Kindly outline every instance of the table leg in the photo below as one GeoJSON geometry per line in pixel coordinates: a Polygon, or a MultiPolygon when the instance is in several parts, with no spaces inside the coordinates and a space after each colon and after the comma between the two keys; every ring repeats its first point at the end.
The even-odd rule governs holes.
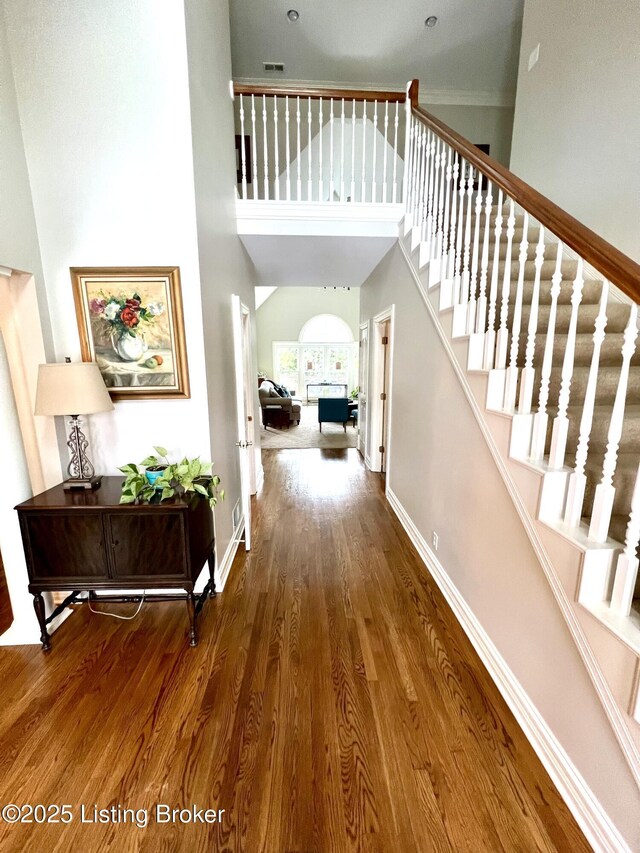
{"type": "Polygon", "coordinates": [[[43,597],[41,593],[34,593],[34,609],[40,626],[42,647],[43,651],[49,651],[51,648],[50,638],[47,630],[44,601],[43,597]]]}
{"type": "Polygon", "coordinates": [[[211,553],[207,559],[209,570],[211,583],[211,587],[209,597],[216,597],[217,593],[215,583],[215,554],[211,553]]]}
{"type": "Polygon", "coordinates": [[[196,622],[196,597],[192,590],[187,592],[187,606],[190,623],[190,646],[195,647],[198,641],[196,622]]]}

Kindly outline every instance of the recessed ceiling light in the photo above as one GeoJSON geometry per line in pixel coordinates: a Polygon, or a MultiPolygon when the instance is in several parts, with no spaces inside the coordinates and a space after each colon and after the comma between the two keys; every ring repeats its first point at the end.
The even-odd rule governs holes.
{"type": "Polygon", "coordinates": [[[287,12],[287,17],[289,21],[294,22],[298,21],[299,17],[299,13],[296,9],[292,9],[287,12]]]}
{"type": "Polygon", "coordinates": [[[431,28],[435,27],[439,19],[435,16],[433,15],[428,17],[425,21],[425,26],[429,28],[431,28]]]}

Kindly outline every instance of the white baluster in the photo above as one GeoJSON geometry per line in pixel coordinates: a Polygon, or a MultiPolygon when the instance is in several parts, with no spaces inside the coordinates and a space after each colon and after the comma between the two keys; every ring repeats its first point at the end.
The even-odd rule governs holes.
{"type": "Polygon", "coordinates": [[[318,181],[318,201],[323,202],[323,99],[319,98],[319,157],[318,166],[319,170],[318,181]]]}
{"type": "Polygon", "coordinates": [[[433,174],[435,158],[434,151],[435,144],[434,139],[434,134],[429,130],[422,126],[422,167],[419,177],[420,200],[417,224],[420,230],[420,242],[424,239],[425,222],[429,222],[429,206],[432,202],[433,190],[433,174]]]}
{"type": "Polygon", "coordinates": [[[345,129],[345,101],[343,97],[341,100],[341,142],[340,165],[340,202],[345,202],[345,181],[344,177],[345,155],[344,145],[345,129]]]}
{"type": "Polygon", "coordinates": [[[531,458],[535,461],[543,460],[546,441],[548,418],[547,410],[552,362],[558,299],[561,291],[562,275],[561,269],[563,250],[562,242],[558,242],[555,270],[552,277],[550,310],[541,373],[541,380],[538,409],[534,417],[531,450],[531,458]]]}
{"type": "Polygon", "coordinates": [[[372,164],[372,187],[371,202],[374,203],[377,201],[377,185],[376,178],[377,156],[377,140],[378,134],[377,130],[378,120],[378,103],[376,99],[374,102],[373,139],[372,164]]]}
{"type": "Polygon", "coordinates": [[[519,268],[512,326],[509,362],[505,380],[505,394],[503,407],[505,411],[513,411],[515,407],[517,384],[519,371],[518,366],[518,358],[522,312],[524,277],[528,251],[528,229],[529,215],[525,212],[524,216],[523,235],[519,250],[519,268]]]}
{"type": "Polygon", "coordinates": [[[430,130],[427,140],[427,154],[429,162],[429,170],[425,171],[427,183],[422,216],[422,229],[421,242],[426,243],[426,253],[429,257],[434,240],[436,192],[438,180],[438,164],[440,160],[440,139],[430,130]]]}
{"type": "Polygon", "coordinates": [[[335,188],[334,175],[334,110],[333,97],[330,100],[330,174],[329,197],[330,202],[334,201],[335,188]]]}
{"type": "Polygon", "coordinates": [[[458,210],[458,221],[456,234],[455,267],[452,301],[454,305],[458,304],[461,298],[462,282],[462,259],[463,251],[462,247],[464,227],[464,205],[465,187],[466,161],[462,157],[460,171],[460,180],[458,190],[459,201],[458,210]]]}
{"type": "Polygon", "coordinates": [[[521,373],[520,386],[520,393],[518,410],[520,414],[530,414],[531,410],[535,379],[535,373],[533,362],[535,351],[535,341],[538,325],[539,303],[541,272],[544,259],[544,228],[540,225],[538,242],[536,247],[535,262],[535,275],[527,333],[527,338],[524,367],[521,373]]]}
{"type": "Polygon", "coordinates": [[[515,213],[513,200],[509,198],[509,213],[507,221],[507,246],[502,287],[502,296],[500,318],[500,325],[497,336],[495,365],[497,369],[506,369],[509,333],[507,328],[511,280],[512,243],[515,230],[515,213]]]}
{"type": "Polygon", "coordinates": [[[275,200],[279,202],[280,198],[279,186],[280,184],[279,177],[279,150],[278,127],[278,120],[277,97],[274,96],[273,100],[274,108],[273,112],[274,120],[274,150],[275,188],[275,200]]]}
{"type": "Polygon", "coordinates": [[[361,182],[361,195],[360,202],[366,202],[366,135],[367,113],[367,102],[363,100],[363,123],[362,146],[362,159],[361,182]]]}
{"type": "Polygon", "coordinates": [[[392,178],[393,182],[392,199],[393,204],[397,204],[397,172],[398,150],[398,139],[399,117],[399,102],[396,101],[395,106],[394,129],[393,161],[393,174],[392,178]]]}
{"type": "Polygon", "coordinates": [[[461,284],[461,295],[460,304],[465,306],[468,311],[469,292],[470,284],[470,256],[472,233],[472,201],[474,177],[474,172],[473,167],[469,165],[467,180],[467,188],[466,192],[467,198],[464,241],[463,258],[463,268],[461,284]]]}
{"type": "Polygon", "coordinates": [[[563,468],[569,425],[567,414],[570,397],[571,385],[573,373],[576,336],[578,316],[584,284],[583,275],[583,261],[580,257],[578,261],[578,266],[576,278],[573,284],[571,301],[572,311],[563,362],[560,391],[558,403],[558,414],[554,420],[549,459],[549,467],[554,468],[563,468]]]}
{"type": "Polygon", "coordinates": [[[451,209],[449,228],[449,234],[447,246],[447,260],[445,274],[445,279],[449,288],[452,287],[455,274],[455,242],[458,222],[457,215],[457,203],[458,193],[457,193],[459,173],[459,156],[457,151],[453,151],[453,158],[452,179],[450,183],[451,209]]]}
{"type": "Polygon", "coordinates": [[[481,226],[482,202],[482,183],[483,177],[480,171],[476,170],[477,189],[475,203],[475,221],[473,231],[473,238],[471,268],[469,284],[469,301],[467,323],[467,330],[469,334],[475,330],[477,294],[479,281],[479,246],[481,226]]]}
{"type": "Polygon", "coordinates": [[[443,160],[443,166],[442,171],[443,175],[441,193],[444,197],[444,212],[441,220],[435,258],[431,263],[429,273],[429,281],[430,285],[442,280],[446,274],[447,268],[449,245],[449,223],[452,173],[452,149],[447,144],[443,158],[446,156],[446,167],[443,160]]]}
{"type": "Polygon", "coordinates": [[[247,185],[246,162],[245,137],[245,129],[244,124],[245,114],[242,94],[240,94],[239,99],[240,128],[241,130],[240,140],[241,154],[241,171],[242,193],[242,198],[243,200],[247,198],[247,185]]]}
{"type": "Polygon", "coordinates": [[[388,141],[387,137],[388,133],[389,117],[388,111],[389,103],[387,100],[385,103],[384,126],[383,166],[383,177],[382,196],[381,200],[383,204],[387,202],[387,175],[388,141]]]}
{"type": "Polygon", "coordinates": [[[252,158],[253,172],[252,176],[253,192],[253,198],[255,199],[259,198],[257,156],[256,116],[255,97],[252,93],[251,98],[251,102],[252,140],[252,158]]]}
{"type": "Polygon", "coordinates": [[[297,110],[296,114],[297,130],[297,170],[296,197],[298,201],[302,201],[301,159],[301,120],[300,97],[297,95],[297,110]]]}
{"type": "Polygon", "coordinates": [[[290,116],[289,97],[288,94],[285,98],[285,117],[286,139],[286,200],[291,201],[291,185],[290,162],[290,116]]]}
{"type": "Polygon", "coordinates": [[[446,171],[446,144],[441,140],[439,156],[439,179],[437,188],[437,215],[434,213],[434,239],[432,242],[432,249],[429,256],[430,263],[429,278],[429,284],[432,286],[439,282],[441,277],[441,258],[443,249],[444,235],[444,202],[446,171]]]}
{"type": "Polygon", "coordinates": [[[484,369],[491,370],[494,366],[496,338],[496,321],[498,290],[500,247],[502,236],[502,230],[503,218],[502,214],[503,204],[503,191],[499,188],[498,199],[498,205],[494,233],[495,237],[491,281],[489,299],[488,319],[484,350],[484,369]]]}
{"type": "Polygon", "coordinates": [[[263,94],[263,108],[262,112],[263,120],[263,171],[264,197],[266,201],[270,198],[269,186],[268,152],[267,114],[266,96],[263,94]]]}
{"type": "MultiPolygon", "coordinates": [[[[488,180],[487,192],[485,203],[484,231],[482,249],[479,295],[476,311],[476,321],[475,328],[476,332],[481,334],[485,333],[487,310],[487,282],[489,258],[490,228],[490,222],[493,198],[492,189],[492,183],[488,180]]],[[[480,179],[482,183],[482,175],[480,179]]]]}
{"type": "Polygon", "coordinates": [[[405,146],[405,159],[403,189],[405,216],[405,222],[410,219],[412,211],[413,173],[415,158],[415,149],[416,123],[408,112],[408,123],[406,127],[407,139],[405,146]]]}
{"type": "Polygon", "coordinates": [[[607,538],[615,494],[613,483],[624,419],[625,404],[631,358],[635,351],[635,344],[638,334],[637,322],[638,307],[635,303],[631,305],[630,316],[624,335],[624,342],[622,348],[622,365],[608,432],[607,447],[604,460],[602,480],[596,488],[594,503],[588,538],[596,542],[604,542],[607,538]]]}
{"type": "Polygon", "coordinates": [[[312,164],[312,120],[311,99],[309,96],[308,101],[307,121],[308,131],[307,135],[308,165],[307,190],[308,202],[313,200],[312,164]]]}
{"type": "Polygon", "coordinates": [[[352,136],[351,134],[352,141],[351,164],[351,178],[350,201],[355,203],[355,152],[356,120],[356,102],[353,98],[352,105],[352,136]]]}
{"type": "Polygon", "coordinates": [[[427,161],[427,131],[423,124],[418,124],[418,154],[416,167],[415,188],[415,200],[413,216],[413,221],[414,227],[418,227],[422,220],[424,208],[425,180],[424,182],[425,168],[427,161]]]}
{"type": "Polygon", "coordinates": [[[635,484],[631,504],[631,510],[626,532],[624,552],[618,556],[610,607],[613,612],[622,617],[629,617],[638,573],[639,562],[636,555],[640,537],[640,464],[637,469],[635,484]]]}
{"type": "Polygon", "coordinates": [[[609,289],[609,283],[605,280],[603,284],[599,309],[599,313],[595,321],[593,340],[594,345],[582,412],[580,424],[580,432],[575,461],[575,469],[569,478],[567,498],[564,519],[566,524],[572,527],[579,526],[582,515],[586,482],[585,469],[588,453],[588,449],[593,420],[601,348],[604,341],[607,322],[606,312],[609,289]]]}

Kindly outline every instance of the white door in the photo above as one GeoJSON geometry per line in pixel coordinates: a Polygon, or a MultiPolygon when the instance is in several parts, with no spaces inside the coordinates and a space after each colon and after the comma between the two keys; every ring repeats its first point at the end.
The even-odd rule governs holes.
{"type": "Polygon", "coordinates": [[[237,407],[238,439],[236,444],[238,448],[241,480],[241,503],[244,521],[245,550],[249,551],[251,547],[251,510],[252,470],[254,460],[253,447],[253,418],[249,402],[250,390],[248,386],[246,342],[247,338],[249,311],[241,302],[239,296],[234,294],[232,298],[232,314],[237,407]]]}

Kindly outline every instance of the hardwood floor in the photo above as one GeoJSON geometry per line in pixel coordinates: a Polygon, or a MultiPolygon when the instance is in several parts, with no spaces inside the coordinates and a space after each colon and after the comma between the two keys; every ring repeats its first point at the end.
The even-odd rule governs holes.
{"type": "Polygon", "coordinates": [[[183,603],[146,605],[137,619],[128,623],[97,616],[82,608],[58,630],[49,656],[34,647],[0,649],[0,804],[71,803],[75,819],[68,825],[7,825],[0,822],[0,851],[264,851],[268,853],[305,853],[445,851],[581,851],[590,849],[385,501],[378,477],[365,471],[356,450],[265,451],[266,486],[255,502],[253,552],[237,556],[225,592],[205,608],[198,648],[188,648],[183,603]],[[156,803],[226,810],[217,824],[157,824],[152,815],[146,829],[129,823],[105,825],[80,822],[80,805],[153,810],[156,803]]]}

